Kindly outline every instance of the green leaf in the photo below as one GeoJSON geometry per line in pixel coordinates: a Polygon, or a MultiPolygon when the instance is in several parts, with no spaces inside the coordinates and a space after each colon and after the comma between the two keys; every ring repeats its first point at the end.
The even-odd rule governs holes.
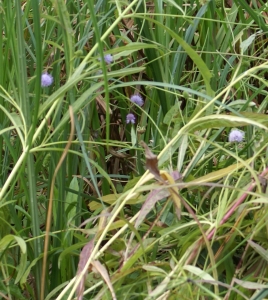
{"type": "Polygon", "coordinates": [[[267,261],[268,261],[268,251],[266,250],[262,247],[256,243],[252,241],[249,240],[248,242],[253,249],[264,259],[267,261]]]}
{"type": "Polygon", "coordinates": [[[258,113],[252,112],[240,112],[240,114],[246,118],[255,122],[257,122],[268,127],[268,118],[267,114],[258,113]]]}
{"type": "Polygon", "coordinates": [[[203,270],[197,267],[189,265],[185,265],[184,267],[183,265],[183,269],[190,272],[191,273],[203,279],[203,280],[214,281],[215,281],[213,277],[209,274],[203,270]]]}
{"type": "Polygon", "coordinates": [[[181,141],[178,153],[178,154],[177,171],[179,172],[181,171],[183,166],[186,153],[186,152],[188,148],[188,135],[184,135],[181,140],[181,141]]]}
{"type": "Polygon", "coordinates": [[[148,238],[143,241],[143,247],[139,247],[137,251],[136,251],[130,256],[121,269],[120,272],[129,269],[141,256],[145,254],[144,251],[144,249],[146,253],[147,252],[152,248],[156,240],[155,238],[148,238]]]}
{"type": "MultiPolygon", "coordinates": [[[[17,242],[21,249],[22,253],[26,253],[26,244],[24,240],[18,236],[12,235],[7,235],[1,239],[0,242],[0,252],[5,250],[9,245],[12,242],[17,242]]],[[[14,245],[13,243],[11,244],[14,245]]]]}
{"type": "Polygon", "coordinates": [[[254,296],[249,299],[251,300],[264,300],[267,295],[268,297],[268,285],[267,288],[260,291],[255,295],[254,296]]]}
{"type": "Polygon", "coordinates": [[[59,256],[58,261],[58,266],[60,269],[62,261],[66,259],[72,255],[76,254],[78,249],[79,251],[81,248],[85,246],[86,242],[81,242],[71,245],[67,248],[62,251],[59,256]]]}
{"type": "Polygon", "coordinates": [[[236,278],[233,278],[233,281],[244,288],[249,289],[260,289],[267,288],[267,285],[249,281],[240,280],[236,278]]]}
{"type": "Polygon", "coordinates": [[[43,254],[40,255],[40,256],[31,261],[30,265],[29,265],[21,278],[20,282],[22,286],[24,284],[25,284],[30,273],[32,268],[36,265],[36,264],[43,256],[43,254]]]}
{"type": "Polygon", "coordinates": [[[74,40],[73,42],[74,33],[72,25],[70,21],[70,18],[68,10],[64,0],[58,0],[54,2],[59,18],[63,31],[63,39],[65,47],[64,48],[65,58],[67,61],[66,66],[67,72],[67,76],[70,76],[73,68],[73,62],[72,58],[74,57],[74,40]]]}
{"type": "Polygon", "coordinates": [[[255,40],[257,33],[254,33],[241,43],[240,46],[242,54],[246,51],[253,42],[255,40]]]}
{"type": "Polygon", "coordinates": [[[158,267],[151,265],[147,265],[145,264],[141,267],[145,270],[155,274],[156,272],[156,274],[160,273],[166,275],[168,274],[162,269],[158,267]]]}
{"type": "Polygon", "coordinates": [[[15,284],[17,284],[20,280],[25,272],[25,271],[27,267],[27,255],[26,253],[22,253],[21,255],[20,262],[19,266],[17,268],[18,272],[15,280],[15,284]]]}
{"type": "Polygon", "coordinates": [[[175,119],[179,114],[180,116],[180,109],[181,111],[180,105],[181,105],[179,101],[178,103],[177,103],[173,106],[171,108],[167,113],[164,118],[163,121],[164,124],[169,125],[170,125],[170,123],[174,121],[174,117],[175,119]]]}
{"type": "Polygon", "coordinates": [[[268,120],[267,115],[249,112],[245,112],[240,114],[246,118],[229,115],[225,115],[221,114],[217,115],[212,115],[204,117],[197,119],[192,122],[188,123],[185,127],[186,131],[199,131],[210,128],[233,127],[238,127],[250,125],[254,125],[266,130],[268,130],[268,120]]]}
{"type": "Polygon", "coordinates": [[[137,142],[137,137],[136,132],[133,125],[132,127],[131,125],[131,139],[132,147],[135,147],[137,142]]]}
{"type": "Polygon", "coordinates": [[[141,178],[141,176],[137,176],[139,177],[135,177],[128,181],[126,185],[125,184],[123,192],[125,192],[133,188],[138,182],[141,178]]]}
{"type": "MultiPolygon", "coordinates": [[[[86,105],[88,105],[90,102],[95,100],[95,96],[93,99],[92,96],[101,86],[102,88],[103,82],[98,82],[92,86],[81,95],[73,104],[73,110],[74,114],[76,113],[82,108],[86,105]]],[[[122,77],[133,74],[141,72],[144,70],[144,67],[135,67],[131,68],[121,69],[119,70],[107,73],[107,75],[109,79],[115,77],[122,77]]],[[[68,123],[70,117],[69,115],[69,111],[66,111],[66,112],[55,129],[53,134],[60,129],[67,123],[68,123]]],[[[40,114],[51,105],[54,99],[56,100],[55,97],[49,97],[45,104],[40,108],[40,114]]],[[[99,75],[98,74],[97,78],[101,78],[103,76],[99,75]]],[[[69,84],[68,81],[66,84],[70,85],[69,84]]],[[[81,80],[83,79],[82,77],[81,80]]]]}
{"type": "MultiPolygon", "coordinates": [[[[10,293],[13,297],[12,299],[21,300],[25,300],[30,298],[27,298],[22,294],[20,289],[19,286],[13,283],[9,283],[9,287],[10,293]]],[[[9,297],[8,299],[10,299],[9,297]]]]}
{"type": "Polygon", "coordinates": [[[152,48],[157,49],[159,48],[157,45],[145,43],[137,42],[132,42],[122,47],[116,48],[108,52],[112,54],[115,53],[117,54],[114,54],[114,59],[117,59],[121,57],[122,56],[128,56],[137,51],[152,48]]]}
{"type": "Polygon", "coordinates": [[[73,177],[73,178],[70,184],[69,189],[74,191],[78,193],[74,193],[70,191],[67,193],[65,205],[65,211],[67,214],[67,220],[73,219],[73,218],[76,214],[76,205],[75,205],[77,202],[79,189],[79,185],[78,182],[77,177],[73,177]],[[70,207],[71,205],[71,209],[70,207]]]}
{"type": "Polygon", "coordinates": [[[214,97],[214,92],[211,87],[210,84],[210,80],[212,76],[211,72],[210,71],[205,63],[200,56],[190,45],[185,42],[183,38],[182,38],[169,28],[165,26],[159,22],[154,20],[151,20],[157,25],[167,31],[184,49],[189,56],[193,61],[199,70],[202,76],[205,83],[207,95],[214,97]]]}
{"type": "MultiPolygon", "coordinates": [[[[198,184],[202,183],[215,181],[220,179],[226,176],[232,172],[236,170],[238,170],[245,166],[245,164],[240,163],[236,163],[236,164],[226,167],[226,168],[215,171],[201,177],[191,181],[191,183],[198,183],[198,184]]],[[[251,160],[250,159],[246,161],[244,162],[247,163],[251,160]]]]}
{"type": "Polygon", "coordinates": [[[262,18],[260,12],[256,9],[253,10],[247,3],[245,0],[237,0],[235,1],[241,5],[241,6],[251,17],[258,25],[264,32],[267,32],[267,26],[264,21],[264,18],[262,18]]]}

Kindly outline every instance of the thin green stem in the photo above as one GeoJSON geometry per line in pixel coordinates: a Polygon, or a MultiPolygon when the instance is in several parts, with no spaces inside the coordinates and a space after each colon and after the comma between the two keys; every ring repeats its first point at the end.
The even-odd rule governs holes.
{"type": "MultiPolygon", "coordinates": [[[[26,63],[25,46],[23,26],[22,20],[21,1],[17,0],[16,2],[16,22],[17,30],[18,52],[18,75],[17,77],[19,89],[20,101],[21,110],[26,123],[26,131],[30,130],[31,124],[31,105],[28,92],[27,71],[26,63]]],[[[31,141],[27,138],[26,142],[27,146],[20,158],[25,158],[27,161],[27,173],[29,188],[29,195],[30,199],[27,199],[30,208],[32,219],[32,233],[34,237],[38,237],[40,234],[40,227],[38,215],[38,209],[36,195],[36,179],[33,154],[29,153],[28,152],[31,147],[31,141]]],[[[38,261],[34,268],[36,289],[36,295],[38,300],[40,294],[41,272],[41,261],[38,261]]],[[[42,252],[41,240],[37,238],[33,241],[34,247],[34,256],[35,258],[39,257],[42,252]]]]}

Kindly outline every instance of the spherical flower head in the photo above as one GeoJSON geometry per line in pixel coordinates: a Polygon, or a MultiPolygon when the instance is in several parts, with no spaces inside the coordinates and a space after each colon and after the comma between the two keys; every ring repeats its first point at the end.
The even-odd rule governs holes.
{"type": "Polygon", "coordinates": [[[126,119],[126,123],[129,124],[130,123],[135,124],[135,118],[134,114],[130,113],[128,115],[127,113],[126,119]]]}
{"type": "Polygon", "coordinates": [[[245,134],[243,131],[236,129],[232,129],[230,133],[229,134],[229,142],[234,142],[238,143],[243,141],[245,134]]]}
{"type": "Polygon", "coordinates": [[[50,86],[53,82],[53,78],[52,75],[51,75],[47,73],[43,73],[41,76],[41,87],[46,87],[50,86]]]}
{"type": "MultiPolygon", "coordinates": [[[[104,55],[104,60],[106,63],[107,64],[111,64],[113,61],[114,60],[112,55],[110,54],[106,54],[108,55],[104,55]]],[[[101,59],[99,56],[98,60],[101,61],[101,59]]]]}
{"type": "Polygon", "coordinates": [[[140,106],[141,106],[145,103],[144,102],[142,98],[139,94],[135,94],[130,97],[130,101],[140,106]]]}
{"type": "Polygon", "coordinates": [[[104,56],[104,59],[107,64],[111,64],[113,61],[113,56],[110,54],[108,54],[104,56]]]}

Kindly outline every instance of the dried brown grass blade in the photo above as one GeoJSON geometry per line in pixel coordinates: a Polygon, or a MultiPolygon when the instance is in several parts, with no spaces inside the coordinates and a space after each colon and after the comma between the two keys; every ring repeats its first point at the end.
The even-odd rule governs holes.
{"type": "MultiPolygon", "coordinates": [[[[174,178],[169,174],[166,172],[162,172],[160,176],[160,172],[158,168],[158,160],[156,155],[154,155],[145,142],[141,141],[140,143],[145,150],[146,164],[147,169],[149,170],[160,183],[167,184],[174,184],[175,182],[174,178]]],[[[175,207],[177,217],[178,217],[179,220],[181,216],[181,200],[177,191],[174,188],[170,188],[168,189],[172,197],[173,202],[175,207]]],[[[178,174],[174,172],[174,176],[178,176],[178,174]]]]}
{"type": "Polygon", "coordinates": [[[142,222],[145,218],[146,216],[151,210],[154,206],[156,202],[166,197],[170,196],[170,192],[166,189],[164,188],[160,190],[152,190],[149,194],[147,198],[141,208],[137,220],[136,218],[135,227],[136,229],[142,222]]]}
{"type": "MultiPolygon", "coordinates": [[[[77,273],[77,277],[80,275],[84,268],[93,250],[94,246],[94,242],[95,238],[94,238],[88,242],[83,248],[80,254],[80,257],[78,265],[77,273]]],[[[86,277],[87,275],[87,273],[85,273],[81,279],[81,281],[80,281],[76,291],[77,295],[77,300],[81,300],[83,299],[83,295],[86,277]]]]}
{"type": "Polygon", "coordinates": [[[61,166],[66,157],[71,146],[75,130],[73,109],[72,106],[69,106],[69,111],[71,124],[70,135],[67,143],[60,159],[57,165],[54,173],[52,179],[50,194],[49,202],[47,211],[46,230],[44,245],[44,253],[42,269],[42,277],[41,286],[40,299],[42,300],[44,299],[45,287],[45,283],[47,264],[47,258],[49,245],[49,241],[51,224],[52,215],[53,201],[54,189],[56,178],[56,177],[61,166]]]}
{"type": "Polygon", "coordinates": [[[102,276],[108,287],[111,293],[112,297],[113,300],[117,300],[114,289],[113,288],[109,275],[105,267],[98,261],[92,261],[92,265],[98,273],[102,276]]]}
{"type": "Polygon", "coordinates": [[[141,141],[140,143],[143,148],[145,149],[146,167],[155,177],[158,181],[162,181],[158,167],[158,160],[156,155],[152,153],[152,152],[145,142],[141,141]]]}

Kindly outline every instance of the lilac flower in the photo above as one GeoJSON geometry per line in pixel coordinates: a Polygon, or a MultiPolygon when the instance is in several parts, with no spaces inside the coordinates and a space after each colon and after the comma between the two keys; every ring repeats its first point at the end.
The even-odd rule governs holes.
{"type": "Polygon", "coordinates": [[[135,124],[135,119],[136,119],[134,115],[135,114],[130,113],[128,115],[127,113],[126,119],[126,123],[129,124],[130,123],[135,124]]]}
{"type": "Polygon", "coordinates": [[[245,134],[243,131],[236,129],[232,129],[230,133],[229,134],[229,142],[236,142],[238,143],[243,141],[245,134]]]}
{"type": "MultiPolygon", "coordinates": [[[[111,64],[113,61],[114,60],[112,55],[110,54],[106,54],[108,55],[104,55],[104,60],[107,64],[111,64]]],[[[97,59],[100,61],[101,61],[101,58],[97,59]]]]}
{"type": "Polygon", "coordinates": [[[142,98],[139,94],[135,94],[130,97],[130,101],[140,106],[141,106],[145,103],[144,102],[142,98]]]}
{"type": "Polygon", "coordinates": [[[113,61],[114,60],[112,55],[110,54],[108,54],[104,56],[104,59],[107,64],[111,64],[113,61]]]}
{"type": "Polygon", "coordinates": [[[41,87],[46,87],[50,86],[53,82],[53,78],[52,75],[51,75],[46,72],[42,74],[41,77],[41,87]]]}

